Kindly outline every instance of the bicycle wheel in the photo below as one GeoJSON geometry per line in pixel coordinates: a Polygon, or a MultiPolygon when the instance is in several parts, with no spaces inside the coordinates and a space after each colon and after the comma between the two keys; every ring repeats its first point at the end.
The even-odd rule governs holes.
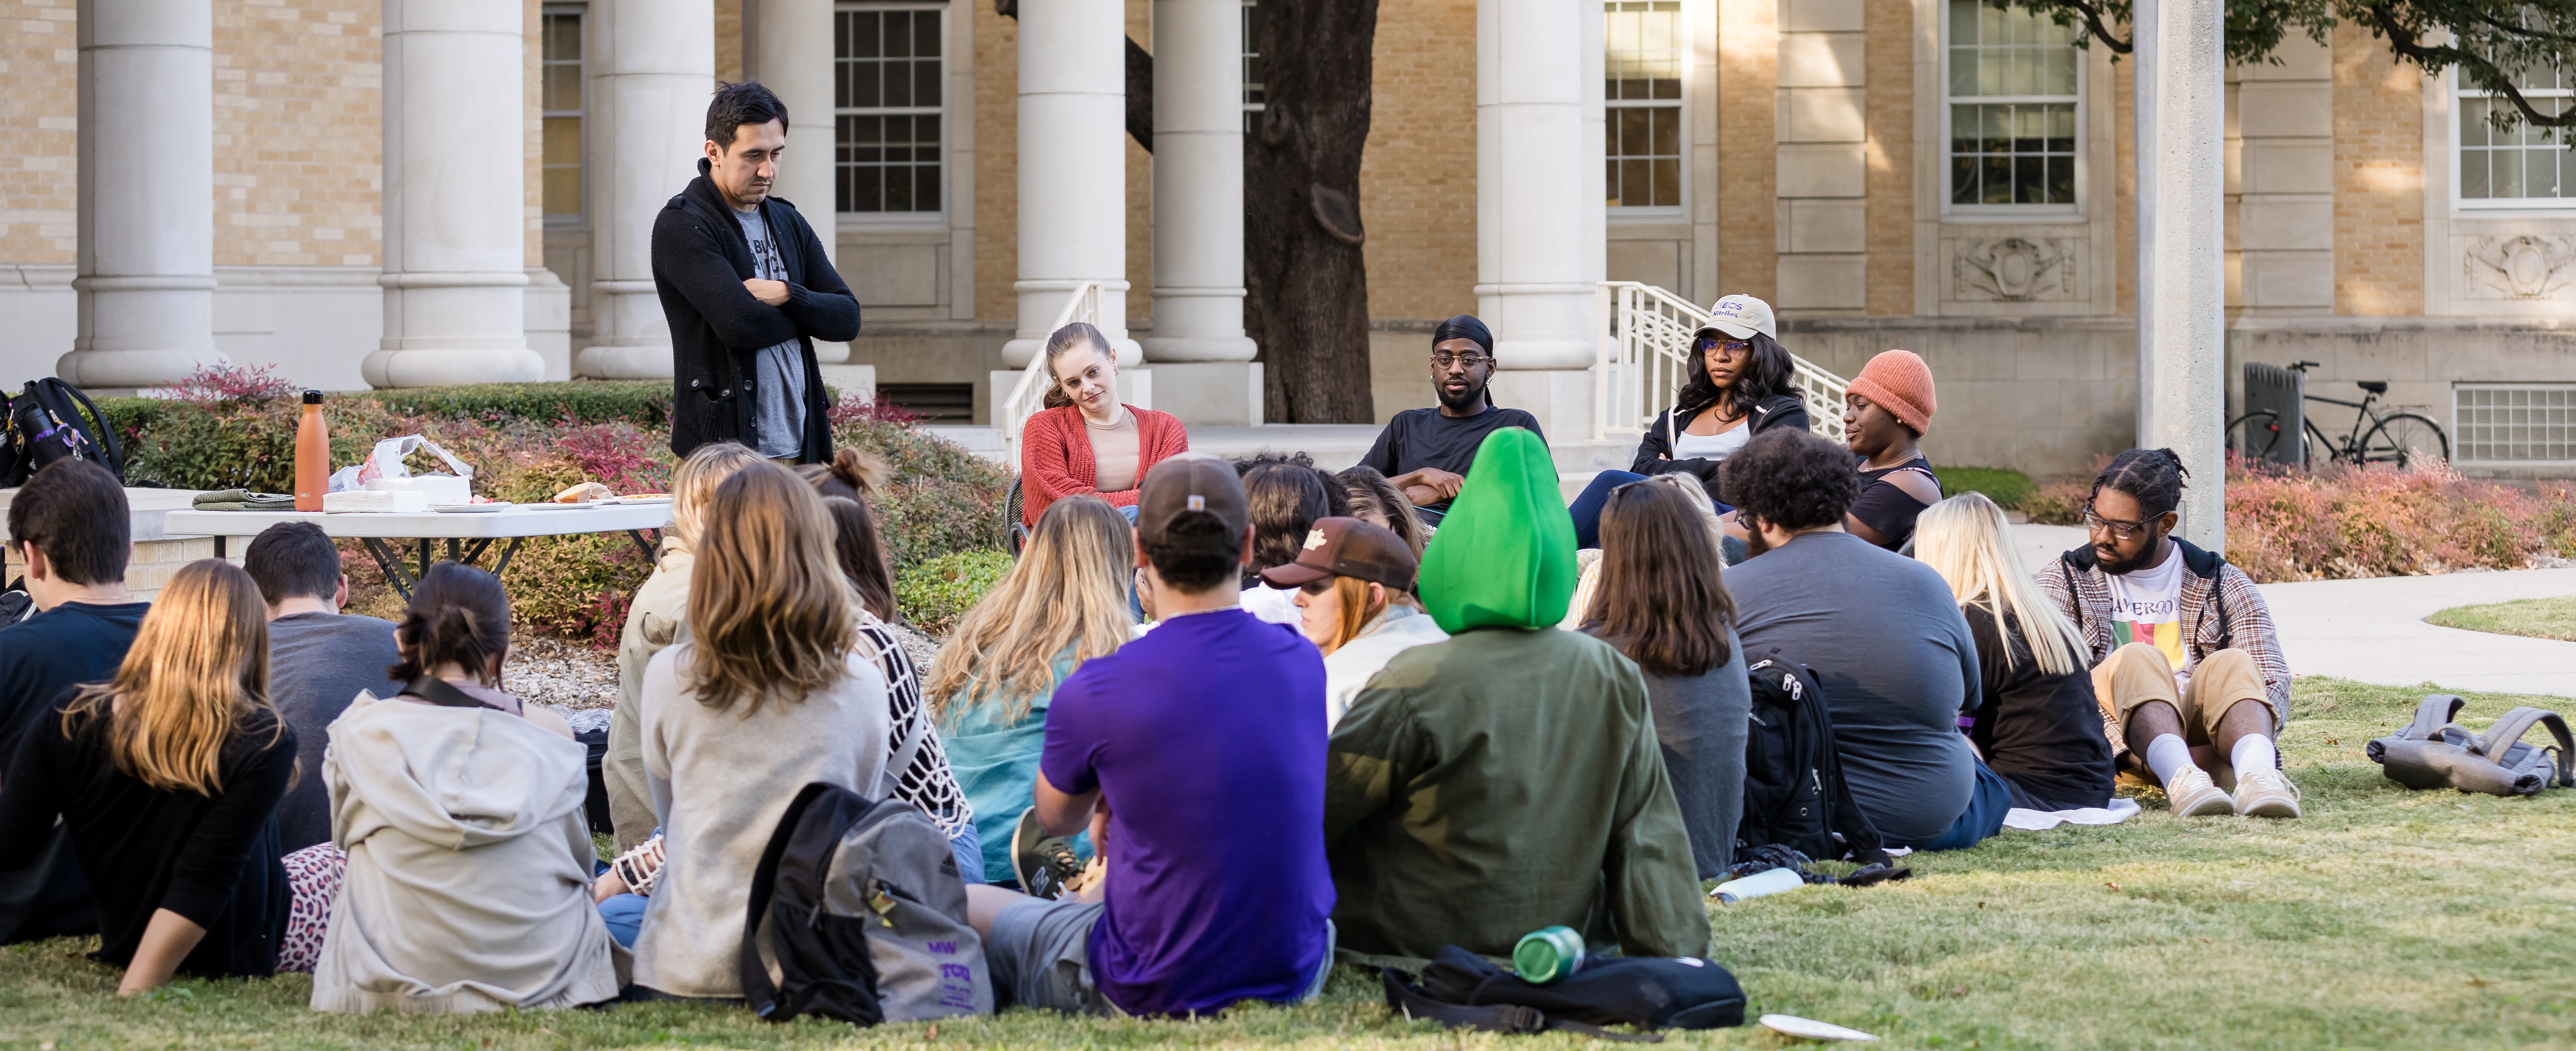
{"type": "Polygon", "coordinates": [[[2277,420],[2277,414],[2270,411],[2256,411],[2245,414],[2227,425],[2225,432],[2226,448],[2249,462],[2269,461],[2282,436],[2277,420]]]}
{"type": "Polygon", "coordinates": [[[2426,417],[2412,413],[2396,413],[2382,417],[2365,435],[2355,452],[2358,462],[2364,465],[2386,464],[2401,469],[2431,463],[2447,463],[2449,457],[2447,437],[2438,424],[2426,417]]]}

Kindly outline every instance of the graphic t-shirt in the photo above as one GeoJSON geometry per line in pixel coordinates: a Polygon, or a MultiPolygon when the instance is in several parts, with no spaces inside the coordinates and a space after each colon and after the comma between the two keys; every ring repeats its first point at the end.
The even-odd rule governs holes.
{"type": "MultiPolygon", "coordinates": [[[[753,387],[757,449],[763,456],[773,458],[797,457],[801,452],[804,438],[804,389],[803,348],[800,341],[791,339],[761,350],[756,359],[753,387]]],[[[751,249],[757,279],[785,281],[789,276],[777,246],[759,208],[735,214],[751,249]]]]}
{"type": "Polygon", "coordinates": [[[2162,564],[2124,574],[2107,575],[2113,606],[2113,642],[2115,646],[2136,642],[2150,643],[2164,653],[2180,684],[2187,684],[2189,678],[2179,616],[2179,602],[2185,565],[2178,549],[2169,547],[2162,564]]]}
{"type": "Polygon", "coordinates": [[[1317,649],[1296,632],[1232,609],[1165,618],[1151,634],[1085,663],[1056,689],[1046,720],[1041,770],[1049,783],[1076,795],[1098,787],[1109,810],[1107,904],[1087,943],[1091,972],[1108,1001],[1131,1015],[1205,1014],[1245,998],[1287,1003],[1303,993],[1327,950],[1325,925],[1336,899],[1323,842],[1323,782],[1326,766],[1324,667],[1317,649]]]}

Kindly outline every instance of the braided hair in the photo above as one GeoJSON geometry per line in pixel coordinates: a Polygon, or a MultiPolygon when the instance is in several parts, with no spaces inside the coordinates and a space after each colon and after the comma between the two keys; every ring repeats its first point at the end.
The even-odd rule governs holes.
{"type": "Polygon", "coordinates": [[[2169,448],[2146,449],[2133,448],[2117,455],[2096,478],[2088,497],[2088,502],[2106,487],[2138,500],[2146,519],[2152,520],[2179,507],[2188,472],[2179,456],[2169,448]]]}

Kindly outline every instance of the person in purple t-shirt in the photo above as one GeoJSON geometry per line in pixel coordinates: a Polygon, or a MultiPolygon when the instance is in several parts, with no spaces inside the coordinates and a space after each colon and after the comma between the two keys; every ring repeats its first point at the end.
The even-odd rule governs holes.
{"type": "Polygon", "coordinates": [[[1110,655],[1092,658],[1057,688],[1049,711],[1032,821],[1051,837],[1090,827],[1107,860],[1105,901],[1046,900],[987,885],[968,885],[970,922],[982,934],[995,988],[1011,1002],[1061,1011],[1159,1016],[1213,1012],[1240,1000],[1299,1002],[1319,993],[1333,958],[1333,890],[1322,837],[1325,679],[1320,653],[1290,627],[1263,623],[1238,608],[1238,573],[1251,557],[1247,501],[1231,465],[1210,455],[1183,453],[1154,466],[1140,488],[1136,562],[1160,626],[1110,655]]]}

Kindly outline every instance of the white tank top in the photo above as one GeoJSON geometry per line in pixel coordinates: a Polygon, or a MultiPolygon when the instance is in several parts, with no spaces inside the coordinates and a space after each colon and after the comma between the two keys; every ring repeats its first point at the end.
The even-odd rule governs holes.
{"type": "Polygon", "coordinates": [[[1702,458],[1714,461],[1722,461],[1747,445],[1752,428],[1749,420],[1731,429],[1714,435],[1696,435],[1684,431],[1676,436],[1670,455],[1675,460],[1702,458]]]}

